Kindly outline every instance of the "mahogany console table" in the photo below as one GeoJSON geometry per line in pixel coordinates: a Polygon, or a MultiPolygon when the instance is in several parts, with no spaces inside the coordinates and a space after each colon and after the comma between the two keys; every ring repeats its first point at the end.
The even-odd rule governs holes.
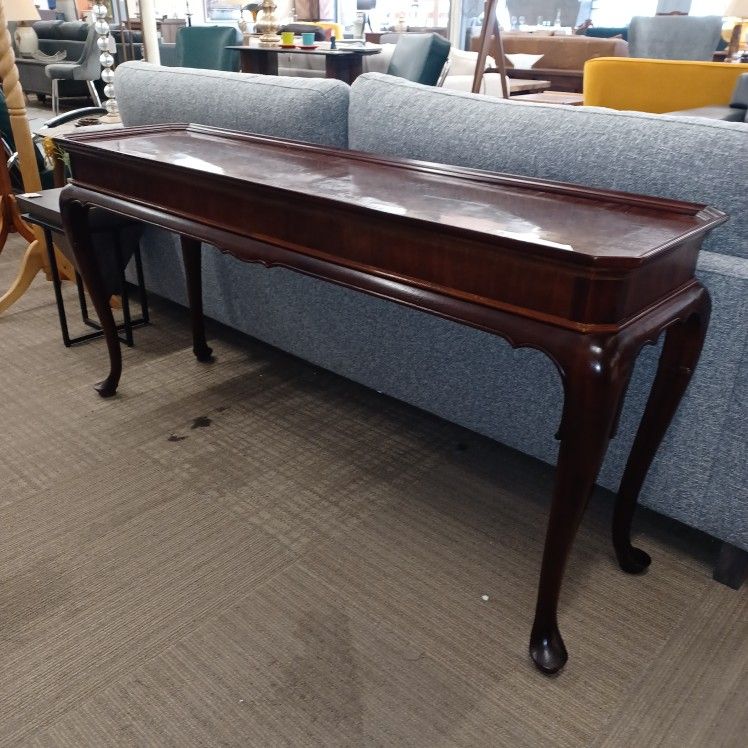
{"type": "Polygon", "coordinates": [[[697,363],[709,320],[710,297],[693,273],[704,234],[727,219],[723,213],[704,206],[412,161],[397,160],[191,125],[169,125],[71,135],[60,141],[70,155],[74,180],[60,195],[63,220],[106,335],[111,371],[96,388],[102,397],[114,396],[121,376],[121,353],[112,314],[104,295],[89,226],[88,212],[96,206],[180,233],[191,309],[194,354],[200,362],[212,359],[204,334],[201,291],[201,242],[209,243],[244,261],[285,267],[500,335],[513,345],[535,347],[549,356],[560,372],[565,392],[556,480],[542,564],[529,653],[542,672],[556,673],[568,658],[557,624],[557,606],[566,560],[617,419],[638,351],[666,334],[653,388],[624,473],[614,512],[613,542],[619,565],[629,573],[642,572],[651,561],[647,553],[630,545],[631,520],[644,477],[697,363]]]}

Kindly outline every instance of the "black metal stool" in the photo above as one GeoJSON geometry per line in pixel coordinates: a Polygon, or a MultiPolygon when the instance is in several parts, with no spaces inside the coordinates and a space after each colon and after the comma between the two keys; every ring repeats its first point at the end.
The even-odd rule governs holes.
{"type": "MultiPolygon", "coordinates": [[[[84,287],[80,274],[75,269],[75,275],[82,322],[96,331],[70,338],[62,291],[62,286],[54,250],[53,233],[60,237],[57,244],[67,247],[59,206],[59,197],[62,187],[34,193],[18,195],[16,199],[25,221],[42,227],[49,261],[63,341],[67,347],[103,336],[100,324],[89,317],[84,287]]],[[[140,317],[133,319],[130,313],[128,285],[125,276],[126,261],[122,247],[121,234],[122,229],[136,225],[133,221],[101,211],[97,215],[92,211],[92,235],[107,234],[111,236],[111,245],[114,257],[114,269],[107,279],[109,285],[118,284],[121,293],[123,322],[116,327],[125,334],[119,339],[128,346],[134,346],[133,328],[149,323],[149,313],[142,263],[139,246],[133,250],[140,301],[140,317]]]]}

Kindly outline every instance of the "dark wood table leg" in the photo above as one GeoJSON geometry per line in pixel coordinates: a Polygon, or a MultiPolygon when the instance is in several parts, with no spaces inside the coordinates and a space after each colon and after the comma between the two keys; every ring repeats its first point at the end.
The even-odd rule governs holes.
{"type": "Polygon", "coordinates": [[[325,55],[326,73],[326,77],[340,80],[350,85],[361,75],[363,70],[362,63],[362,56],[358,54],[348,54],[344,55],[325,55]]]}
{"type": "Polygon", "coordinates": [[[213,362],[212,350],[207,344],[205,332],[202,296],[201,249],[201,242],[182,235],[181,242],[183,260],[185,269],[187,289],[190,308],[193,342],[193,352],[199,362],[213,362]]]}
{"type": "Polygon", "coordinates": [[[112,397],[116,392],[122,369],[122,363],[120,343],[108,297],[105,292],[98,261],[93,246],[88,216],[90,207],[75,199],[74,192],[70,187],[61,193],[60,206],[63,223],[77,262],[80,273],[89,292],[106,340],[110,363],[110,371],[107,377],[94,387],[101,397],[112,397]]]}
{"type": "Polygon", "coordinates": [[[683,316],[667,328],[663,348],[654,382],[622,479],[615,506],[612,531],[614,548],[620,567],[628,573],[641,573],[650,565],[651,559],[643,550],[633,547],[630,538],[632,521],[638,497],[648,470],[692,376],[701,352],[709,321],[711,306],[709,295],[705,288],[700,287],[700,291],[693,303],[685,312],[683,316]]]}
{"type": "Polygon", "coordinates": [[[245,73],[269,75],[278,75],[278,55],[275,53],[254,49],[243,49],[239,51],[240,57],[240,68],[241,72],[245,73]]]}
{"type": "Polygon", "coordinates": [[[576,532],[580,523],[610,439],[621,399],[625,393],[634,359],[615,347],[615,338],[605,341],[584,338],[575,355],[563,366],[565,385],[564,411],[559,435],[561,440],[556,471],[556,479],[542,562],[535,617],[530,640],[530,654],[537,667],[545,673],[554,673],[561,669],[567,660],[567,652],[557,624],[558,601],[566,564],[576,532]]]}

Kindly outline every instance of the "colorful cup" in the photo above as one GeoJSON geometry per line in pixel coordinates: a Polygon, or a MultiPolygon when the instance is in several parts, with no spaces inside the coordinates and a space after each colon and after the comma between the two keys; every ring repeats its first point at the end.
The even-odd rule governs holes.
{"type": "Polygon", "coordinates": [[[285,31],[281,33],[281,44],[284,46],[294,46],[294,33],[291,31],[285,31]]]}
{"type": "Polygon", "coordinates": [[[315,41],[315,36],[314,32],[306,32],[301,34],[302,40],[302,46],[309,47],[314,45],[315,41]]]}

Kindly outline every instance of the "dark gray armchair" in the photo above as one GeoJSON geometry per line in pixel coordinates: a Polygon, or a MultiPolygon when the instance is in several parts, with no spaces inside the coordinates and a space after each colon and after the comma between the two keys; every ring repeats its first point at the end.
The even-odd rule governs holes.
{"type": "Polygon", "coordinates": [[[97,46],[97,39],[98,35],[93,26],[89,30],[80,59],[74,62],[66,62],[53,63],[46,66],[45,71],[46,76],[52,80],[52,105],[54,114],[59,114],[60,90],[60,81],[82,81],[86,82],[90,96],[95,106],[101,106],[100,98],[94,82],[101,77],[101,65],[99,59],[101,53],[97,46]]]}
{"type": "Polygon", "coordinates": [[[628,33],[629,57],[655,59],[711,61],[721,36],[722,18],[718,16],[663,16],[650,17],[638,16],[632,18],[628,33]]]}

